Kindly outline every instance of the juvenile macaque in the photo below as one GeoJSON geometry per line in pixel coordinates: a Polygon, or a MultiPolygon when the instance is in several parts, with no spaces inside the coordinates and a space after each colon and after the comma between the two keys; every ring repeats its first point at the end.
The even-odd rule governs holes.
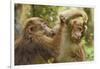
{"type": "Polygon", "coordinates": [[[57,62],[56,58],[58,57],[59,53],[59,48],[60,48],[59,46],[61,41],[61,37],[63,29],[63,26],[65,26],[64,23],[60,23],[59,29],[58,30],[53,37],[49,37],[48,34],[51,36],[52,34],[52,32],[50,28],[46,25],[46,21],[45,21],[41,18],[37,17],[34,17],[27,19],[25,24],[26,24],[25,28],[23,29],[23,33],[21,37],[20,38],[16,40],[15,45],[15,65],[20,65],[33,64],[37,64],[53,62],[57,62]]]}
{"type": "Polygon", "coordinates": [[[84,37],[84,32],[86,31],[87,27],[86,25],[88,20],[87,13],[86,15],[85,11],[78,9],[71,9],[60,13],[60,18],[62,23],[66,23],[66,28],[63,34],[62,38],[63,38],[61,43],[63,44],[60,46],[61,48],[60,54],[58,58],[59,62],[68,62],[66,61],[70,62],[73,61],[71,62],[78,61],[84,61],[85,59],[85,52],[83,46],[81,42],[83,35],[84,37]]]}

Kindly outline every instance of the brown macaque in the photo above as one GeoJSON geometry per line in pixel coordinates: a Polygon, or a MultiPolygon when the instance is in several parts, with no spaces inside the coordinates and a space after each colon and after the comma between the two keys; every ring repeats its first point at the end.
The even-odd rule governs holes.
{"type": "Polygon", "coordinates": [[[59,47],[61,47],[60,52],[60,56],[59,54],[58,61],[61,62],[69,62],[80,61],[84,61],[86,57],[85,54],[86,56],[84,49],[84,48],[81,42],[82,38],[83,37],[85,32],[87,28],[86,23],[87,25],[88,18],[86,12],[81,9],[71,9],[60,13],[60,19],[62,23],[66,23],[66,28],[62,36],[63,40],[62,38],[61,46],[59,47]]]}
{"type": "Polygon", "coordinates": [[[46,21],[45,21],[41,18],[37,17],[33,17],[28,19],[27,19],[25,24],[26,24],[25,28],[23,29],[23,33],[21,37],[18,38],[15,42],[15,65],[20,65],[33,64],[37,64],[48,63],[53,62],[51,63],[57,62],[56,58],[57,58],[59,54],[60,44],[62,38],[61,38],[64,25],[65,27],[64,23],[60,23],[59,25],[60,25],[58,30],[53,37],[49,37],[50,36],[53,34],[51,29],[46,25],[46,21]],[[49,33],[49,36],[48,35],[49,33]]]}

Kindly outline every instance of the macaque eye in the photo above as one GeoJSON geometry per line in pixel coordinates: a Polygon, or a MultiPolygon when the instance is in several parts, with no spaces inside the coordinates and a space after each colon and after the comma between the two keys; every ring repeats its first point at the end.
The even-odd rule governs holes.
{"type": "Polygon", "coordinates": [[[80,30],[78,31],[82,31],[82,27],[77,28],[80,30]]]}
{"type": "Polygon", "coordinates": [[[44,22],[45,21],[41,19],[40,22],[44,22]]]}
{"type": "Polygon", "coordinates": [[[40,20],[41,23],[45,25],[47,25],[47,22],[43,20],[40,20]]]}
{"type": "Polygon", "coordinates": [[[46,22],[45,23],[44,21],[43,26],[48,26],[46,22]]]}
{"type": "Polygon", "coordinates": [[[72,22],[71,20],[71,25],[74,26],[76,26],[77,22],[78,21],[74,20],[72,22]]]}
{"type": "Polygon", "coordinates": [[[47,25],[42,23],[41,26],[43,28],[47,27],[45,26],[47,25]]]}

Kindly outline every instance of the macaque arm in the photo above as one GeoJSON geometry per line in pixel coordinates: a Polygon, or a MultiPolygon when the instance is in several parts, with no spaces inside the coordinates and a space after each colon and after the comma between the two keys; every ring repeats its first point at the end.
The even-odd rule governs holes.
{"type": "Polygon", "coordinates": [[[83,47],[82,46],[79,46],[79,47],[74,53],[78,58],[79,56],[79,60],[84,61],[85,59],[85,52],[83,47]]]}

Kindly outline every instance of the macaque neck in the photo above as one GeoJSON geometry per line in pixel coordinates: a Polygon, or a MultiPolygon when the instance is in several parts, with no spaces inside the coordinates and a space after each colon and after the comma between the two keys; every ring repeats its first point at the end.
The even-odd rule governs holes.
{"type": "Polygon", "coordinates": [[[58,58],[58,61],[63,62],[65,62],[69,60],[70,61],[69,59],[71,58],[70,55],[71,55],[70,52],[74,51],[72,50],[72,46],[73,48],[77,49],[77,48],[79,45],[75,43],[73,43],[70,39],[70,35],[71,37],[70,33],[69,35],[67,30],[63,33],[62,37],[63,35],[62,40],[62,42],[60,48],[60,54],[58,58]],[[73,46],[74,46],[75,47],[73,47],[73,46]]]}

